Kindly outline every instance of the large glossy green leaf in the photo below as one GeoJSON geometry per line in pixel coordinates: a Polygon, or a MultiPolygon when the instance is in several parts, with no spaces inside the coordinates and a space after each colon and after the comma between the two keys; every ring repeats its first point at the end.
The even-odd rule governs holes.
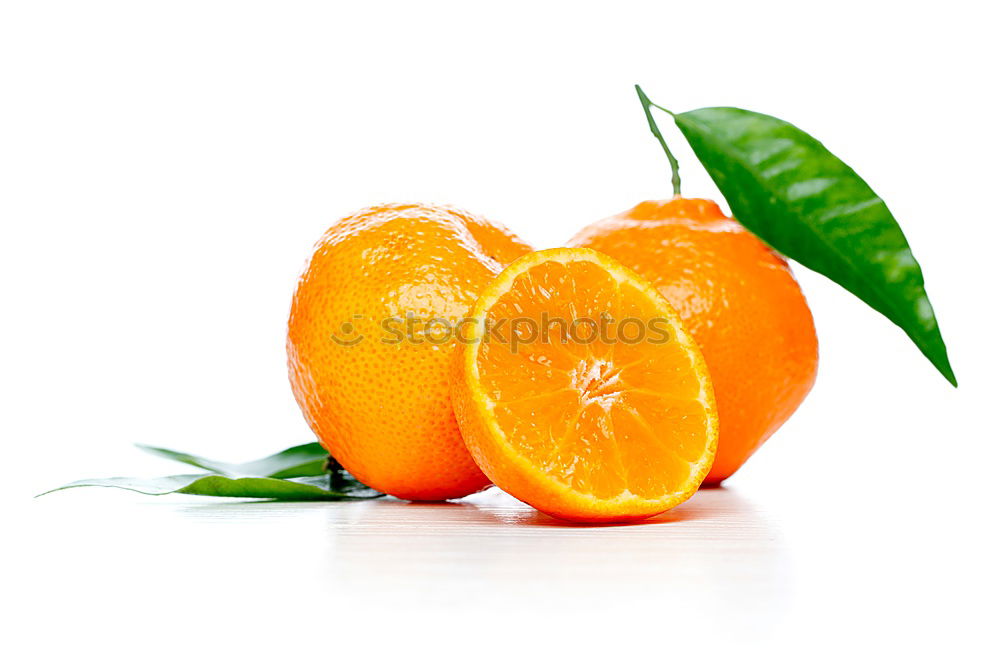
{"type": "Polygon", "coordinates": [[[295,501],[323,500],[330,501],[371,499],[382,494],[356,482],[355,488],[331,490],[329,476],[306,477],[293,479],[278,479],[267,477],[251,477],[233,478],[215,474],[198,475],[194,474],[145,479],[124,477],[80,480],[48,491],[40,495],[66,489],[84,487],[107,487],[129,490],[149,495],[165,495],[173,493],[221,497],[267,499],[295,501]]]}
{"type": "Polygon", "coordinates": [[[781,119],[741,109],[720,107],[700,109],[674,115],[674,120],[727,200],[736,219],[778,251],[837,282],[903,329],[928,359],[953,384],[957,385],[937,322],[925,289],[922,273],[897,222],[881,198],[855,172],[810,135],[781,119]]]}
{"type": "Polygon", "coordinates": [[[238,477],[242,476],[284,478],[315,476],[324,474],[327,469],[329,454],[318,442],[314,442],[291,447],[268,457],[244,463],[234,464],[217,461],[175,450],[139,444],[135,445],[144,451],[154,455],[189,464],[209,471],[219,473],[231,477],[238,477]]]}

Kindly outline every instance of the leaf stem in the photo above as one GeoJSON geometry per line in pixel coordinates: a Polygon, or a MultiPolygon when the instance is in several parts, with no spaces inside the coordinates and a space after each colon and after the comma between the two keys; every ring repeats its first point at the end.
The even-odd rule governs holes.
{"type": "Polygon", "coordinates": [[[342,469],[338,461],[332,456],[328,456],[324,466],[327,476],[327,480],[329,488],[332,491],[337,488],[338,478],[338,470],[342,469]]]}
{"type": "Polygon", "coordinates": [[[670,111],[652,102],[646,95],[639,85],[636,83],[635,88],[645,113],[651,132],[658,140],[666,155],[670,165],[672,174],[671,181],[674,196],[678,197],[681,193],[680,185],[679,164],[669,148],[652,115],[651,107],[655,107],[671,115],[674,115],[670,111]]]}

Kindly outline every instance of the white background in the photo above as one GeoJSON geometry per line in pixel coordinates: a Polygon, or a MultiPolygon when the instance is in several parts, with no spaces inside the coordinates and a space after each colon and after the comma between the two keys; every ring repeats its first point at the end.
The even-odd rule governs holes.
{"type": "MultiPolygon", "coordinates": [[[[550,3],[48,2],[4,2],[0,11],[0,287],[3,294],[0,403],[5,521],[3,625],[13,637],[0,648],[23,664],[174,664],[218,658],[246,664],[404,660],[453,663],[683,659],[754,663],[994,662],[997,658],[997,332],[997,24],[982,2],[918,3],[550,3]],[[108,490],[77,490],[32,501],[32,494],[78,477],[182,473],[131,448],[135,440],[241,461],[312,439],[287,388],[284,349],[285,321],[294,282],[316,239],[333,220],[364,205],[399,200],[451,203],[504,222],[539,247],[559,245],[585,224],[669,192],[667,165],[645,125],[632,83],[672,110],[731,104],[777,115],[812,133],[862,174],[889,203],[920,259],[961,386],[954,391],[896,328],[841,289],[800,267],[797,272],[815,315],[821,346],[819,383],[798,413],[720,492],[699,494],[669,523],[613,528],[561,528],[495,492],[472,504],[233,505],[191,498],[157,499],[108,490]]],[[[720,197],[677,133],[661,120],[682,163],[685,195],[720,197]]]]}

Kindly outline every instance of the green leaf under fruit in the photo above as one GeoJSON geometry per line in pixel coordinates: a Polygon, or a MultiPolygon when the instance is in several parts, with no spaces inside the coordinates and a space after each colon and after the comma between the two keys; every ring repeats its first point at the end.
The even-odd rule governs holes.
{"type": "Polygon", "coordinates": [[[174,450],[144,445],[136,445],[142,450],[158,456],[185,463],[210,471],[210,474],[194,474],[152,478],[121,477],[79,480],[38,495],[66,489],[84,487],[104,487],[130,490],[149,495],[164,495],[174,493],[221,497],[267,499],[295,501],[326,500],[359,500],[375,498],[385,495],[358,481],[330,456],[319,443],[309,443],[291,447],[268,457],[240,464],[225,463],[174,450]]]}
{"type": "Polygon", "coordinates": [[[328,476],[307,477],[292,479],[279,479],[268,477],[255,477],[233,478],[215,474],[197,475],[193,474],[144,479],[124,477],[80,480],[48,491],[40,495],[71,488],[90,487],[105,487],[123,489],[156,496],[174,493],[205,496],[301,501],[318,500],[333,501],[369,499],[383,495],[357,482],[358,487],[348,491],[330,489],[328,476]]]}
{"type": "Polygon", "coordinates": [[[225,463],[174,450],[139,444],[135,445],[150,454],[192,465],[209,471],[219,473],[231,477],[263,477],[282,478],[317,476],[325,473],[328,469],[327,464],[330,455],[318,442],[314,442],[291,447],[268,457],[240,464],[225,463]]]}
{"type": "Polygon", "coordinates": [[[899,226],[882,199],[855,172],[810,135],[781,119],[741,109],[718,107],[673,114],[674,120],[730,205],[735,218],[778,251],[837,282],[900,327],[951,384],[958,386],[925,288],[922,273],[899,226]]]}

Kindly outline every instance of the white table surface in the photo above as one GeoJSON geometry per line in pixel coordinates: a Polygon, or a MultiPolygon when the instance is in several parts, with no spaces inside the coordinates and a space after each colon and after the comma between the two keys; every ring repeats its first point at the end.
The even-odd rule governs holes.
{"type": "Polygon", "coordinates": [[[947,525],[923,528],[910,516],[891,526],[860,502],[846,502],[842,514],[818,512],[807,497],[799,507],[776,498],[761,503],[736,489],[703,490],[685,505],[640,525],[574,526],[551,520],[495,489],[458,503],[414,504],[391,499],[342,503],[232,502],[193,498],[155,499],[103,489],[70,491],[32,501],[18,525],[29,529],[15,548],[26,559],[7,588],[15,597],[14,645],[22,642],[40,664],[56,664],[84,655],[101,655],[101,664],[175,664],[207,651],[224,653],[242,664],[271,664],[280,660],[407,660],[419,654],[448,664],[510,662],[531,656],[601,662],[648,657],[737,660],[752,664],[807,659],[815,665],[854,659],[965,658],[982,665],[992,646],[995,604],[983,580],[989,552],[956,554],[947,525]]]}

